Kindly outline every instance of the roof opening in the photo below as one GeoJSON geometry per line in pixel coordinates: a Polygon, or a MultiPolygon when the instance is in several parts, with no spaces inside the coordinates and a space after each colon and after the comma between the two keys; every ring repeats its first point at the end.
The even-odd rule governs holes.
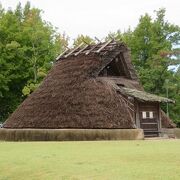
{"type": "Polygon", "coordinates": [[[120,83],[116,83],[117,86],[121,87],[125,87],[125,85],[120,83]]]}
{"type": "Polygon", "coordinates": [[[123,63],[121,62],[119,57],[117,57],[112,61],[105,67],[104,68],[99,74],[99,76],[106,76],[104,77],[111,76],[127,76],[126,73],[125,68],[123,63]]]}

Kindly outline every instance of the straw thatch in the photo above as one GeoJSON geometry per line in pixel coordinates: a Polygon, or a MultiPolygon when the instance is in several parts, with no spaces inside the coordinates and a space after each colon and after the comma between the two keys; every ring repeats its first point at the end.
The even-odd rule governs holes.
{"type": "Polygon", "coordinates": [[[103,80],[98,76],[102,70],[117,57],[120,57],[124,67],[125,67],[124,72],[127,77],[114,78],[114,81],[118,81],[118,83],[130,88],[134,88],[139,90],[143,90],[142,86],[139,83],[134,69],[131,63],[128,49],[124,44],[111,42],[105,47],[106,44],[94,45],[89,45],[85,51],[78,49],[72,53],[68,52],[59,57],[60,58],[53,67],[38,89],[29,96],[6,121],[3,128],[38,128],[51,129],[74,128],[106,128],[136,128],[136,126],[133,118],[133,113],[129,108],[123,94],[117,92],[111,83],[103,80]],[[104,47],[106,48],[99,52],[99,48],[104,47]]]}
{"type": "Polygon", "coordinates": [[[125,105],[121,98],[121,95],[116,93],[111,87],[97,80],[89,75],[92,69],[99,66],[101,62],[96,56],[89,57],[72,57],[64,61],[60,61],[56,64],[54,66],[39,88],[27,98],[9,118],[4,125],[5,128],[135,128],[134,123],[131,119],[127,108],[124,108],[125,105]]]}
{"type": "Polygon", "coordinates": [[[117,90],[121,92],[121,93],[135,98],[140,101],[144,102],[148,101],[146,102],[156,102],[175,103],[173,100],[163,97],[152,94],[142,91],[136,90],[138,89],[134,89],[122,87],[117,89],[117,90]]]}
{"type": "Polygon", "coordinates": [[[117,91],[122,86],[132,89],[134,89],[138,90],[143,91],[143,87],[140,85],[139,81],[126,78],[127,77],[109,77],[111,78],[107,77],[97,77],[96,79],[101,81],[104,82],[105,82],[111,86],[117,91]],[[118,86],[119,85],[121,86],[118,86]]]}
{"type": "Polygon", "coordinates": [[[175,128],[176,126],[168,116],[167,118],[167,116],[161,109],[161,117],[162,127],[165,128],[175,128]]]}
{"type": "MultiPolygon", "coordinates": [[[[116,78],[98,77],[97,79],[108,84],[118,92],[119,92],[127,98],[127,102],[128,100],[127,96],[128,97],[132,97],[142,102],[163,102],[176,103],[173,100],[155,95],[145,92],[139,82],[137,81],[132,80],[120,77],[121,78],[116,78]],[[124,87],[116,85],[119,84],[120,84],[124,86],[124,87]]],[[[162,127],[165,128],[175,128],[176,126],[168,116],[161,110],[161,119],[162,127]]],[[[130,110],[131,116],[133,116],[133,112],[131,111],[130,110]]]]}

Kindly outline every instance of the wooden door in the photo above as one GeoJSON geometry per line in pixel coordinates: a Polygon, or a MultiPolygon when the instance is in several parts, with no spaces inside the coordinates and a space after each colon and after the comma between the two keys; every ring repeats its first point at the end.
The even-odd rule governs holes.
{"type": "Polygon", "coordinates": [[[159,111],[158,107],[159,107],[157,103],[139,103],[139,118],[140,128],[144,130],[144,133],[145,137],[155,137],[159,136],[159,122],[160,124],[159,117],[159,111]]]}

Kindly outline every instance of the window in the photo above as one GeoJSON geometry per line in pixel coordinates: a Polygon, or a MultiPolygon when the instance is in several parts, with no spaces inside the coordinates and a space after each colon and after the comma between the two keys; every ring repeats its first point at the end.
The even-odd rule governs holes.
{"type": "Polygon", "coordinates": [[[142,114],[142,118],[145,119],[146,119],[146,112],[143,111],[142,114]]]}
{"type": "Polygon", "coordinates": [[[149,118],[152,119],[153,117],[153,112],[149,112],[149,118]]]}
{"type": "Polygon", "coordinates": [[[154,117],[154,113],[152,111],[146,112],[147,111],[142,111],[142,119],[144,119],[148,118],[153,119],[154,117]]]}

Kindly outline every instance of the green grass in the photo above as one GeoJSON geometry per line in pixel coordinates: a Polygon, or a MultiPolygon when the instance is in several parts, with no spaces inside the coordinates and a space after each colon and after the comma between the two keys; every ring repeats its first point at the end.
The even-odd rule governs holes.
{"type": "Polygon", "coordinates": [[[36,180],[40,179],[45,180],[68,180],[87,179],[91,180],[120,179],[137,179],[154,180],[158,179],[167,180],[165,179],[180,180],[180,140],[148,140],[146,141],[116,141],[72,142],[0,142],[0,180],[15,180],[13,179],[21,180],[32,179],[36,180]]]}

